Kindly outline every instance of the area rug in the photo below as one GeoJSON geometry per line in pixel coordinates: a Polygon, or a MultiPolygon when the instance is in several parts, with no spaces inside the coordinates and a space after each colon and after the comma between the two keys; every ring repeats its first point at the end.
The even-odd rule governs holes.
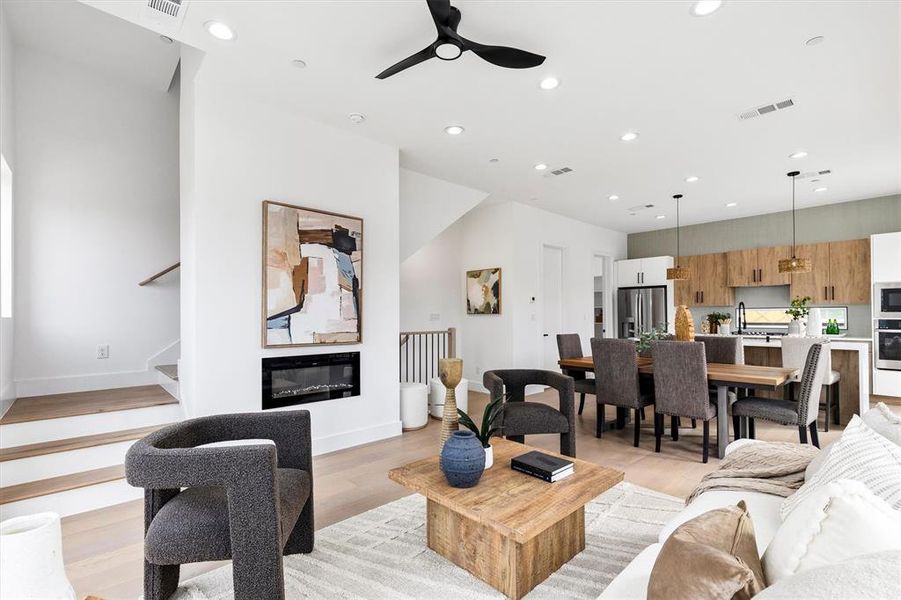
{"type": "MultiPolygon", "coordinates": [[[[287,599],[319,598],[368,599],[398,598],[485,599],[505,598],[502,594],[426,547],[425,498],[418,495],[411,495],[317,531],[314,551],[306,555],[293,555],[283,559],[287,599]]],[[[683,500],[623,482],[598,497],[586,506],[586,548],[526,596],[531,600],[550,598],[596,598],[616,575],[644,548],[655,542],[663,525],[684,507],[683,500]]],[[[221,600],[233,598],[231,565],[183,582],[174,598],[180,600],[221,600]]]]}

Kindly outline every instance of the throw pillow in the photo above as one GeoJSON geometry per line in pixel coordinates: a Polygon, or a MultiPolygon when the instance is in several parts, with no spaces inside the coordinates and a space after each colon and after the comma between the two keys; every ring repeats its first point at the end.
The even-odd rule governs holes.
{"type": "Polygon", "coordinates": [[[647,600],[720,600],[724,599],[747,600],[766,586],[762,566],[758,555],[753,525],[745,504],[742,500],[737,506],[715,509],[700,515],[678,527],[663,544],[650,575],[647,600]]]}
{"type": "Polygon", "coordinates": [[[840,563],[809,570],[784,579],[768,587],[755,597],[755,600],[795,600],[814,597],[820,600],[884,600],[888,598],[901,598],[901,579],[898,575],[901,570],[901,551],[888,551],[859,556],[840,563]]]}
{"type": "MultiPolygon", "coordinates": [[[[901,416],[895,414],[881,401],[873,408],[864,414],[862,420],[870,428],[895,444],[901,446],[901,416]]],[[[822,449],[820,453],[810,462],[805,472],[805,480],[810,480],[825,462],[831,450],[832,443],[822,449]]]]}
{"type": "Polygon", "coordinates": [[[832,564],[857,556],[885,550],[901,550],[901,512],[894,510],[884,500],[874,495],[862,482],[842,478],[816,488],[787,516],[764,553],[763,562],[766,579],[771,585],[800,572],[832,564]]]}
{"type": "Polygon", "coordinates": [[[809,495],[817,488],[837,479],[852,479],[862,482],[877,496],[883,499],[894,509],[901,509],[901,447],[897,446],[868,427],[856,414],[839,439],[834,443],[821,469],[795,493],[783,502],[780,513],[783,520],[809,495]]]}
{"type": "Polygon", "coordinates": [[[805,481],[809,481],[822,467],[828,457],[833,445],[836,442],[832,442],[824,447],[819,452],[808,465],[805,471],[805,481]]]}

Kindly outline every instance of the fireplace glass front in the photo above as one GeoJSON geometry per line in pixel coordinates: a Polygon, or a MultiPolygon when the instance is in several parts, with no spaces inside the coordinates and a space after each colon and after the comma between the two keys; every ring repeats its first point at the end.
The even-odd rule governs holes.
{"type": "Polygon", "coordinates": [[[269,409],[360,395],[360,352],[338,353],[285,357],[263,358],[262,363],[262,409],[269,409]]]}

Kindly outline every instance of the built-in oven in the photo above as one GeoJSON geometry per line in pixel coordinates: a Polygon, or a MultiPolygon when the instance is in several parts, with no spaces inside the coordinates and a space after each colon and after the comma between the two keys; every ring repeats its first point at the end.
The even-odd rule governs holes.
{"type": "Polygon", "coordinates": [[[901,319],[877,319],[874,337],[875,352],[874,361],[876,369],[901,370],[901,319]]]}
{"type": "Polygon", "coordinates": [[[877,304],[877,313],[873,318],[880,319],[901,319],[901,282],[893,283],[875,283],[875,288],[877,304]]]}

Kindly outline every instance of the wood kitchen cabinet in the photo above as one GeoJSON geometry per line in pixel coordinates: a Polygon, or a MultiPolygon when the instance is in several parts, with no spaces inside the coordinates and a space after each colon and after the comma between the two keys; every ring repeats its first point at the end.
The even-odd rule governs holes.
{"type": "Polygon", "coordinates": [[[791,297],[811,296],[813,305],[844,304],[868,304],[870,300],[870,250],[869,239],[855,240],[802,245],[796,247],[796,256],[810,259],[812,263],[811,273],[793,274],[791,278],[791,297]]]}
{"type": "Polygon", "coordinates": [[[790,246],[773,246],[731,251],[726,253],[727,285],[731,287],[746,287],[784,285],[790,284],[790,275],[779,273],[778,262],[781,258],[788,258],[792,252],[790,246]]]}
{"type": "Polygon", "coordinates": [[[734,290],[727,285],[726,253],[715,253],[696,256],[682,257],[679,262],[681,266],[690,268],[691,276],[689,280],[675,282],[675,296],[677,305],[696,306],[731,306],[734,302],[734,290]]]}

